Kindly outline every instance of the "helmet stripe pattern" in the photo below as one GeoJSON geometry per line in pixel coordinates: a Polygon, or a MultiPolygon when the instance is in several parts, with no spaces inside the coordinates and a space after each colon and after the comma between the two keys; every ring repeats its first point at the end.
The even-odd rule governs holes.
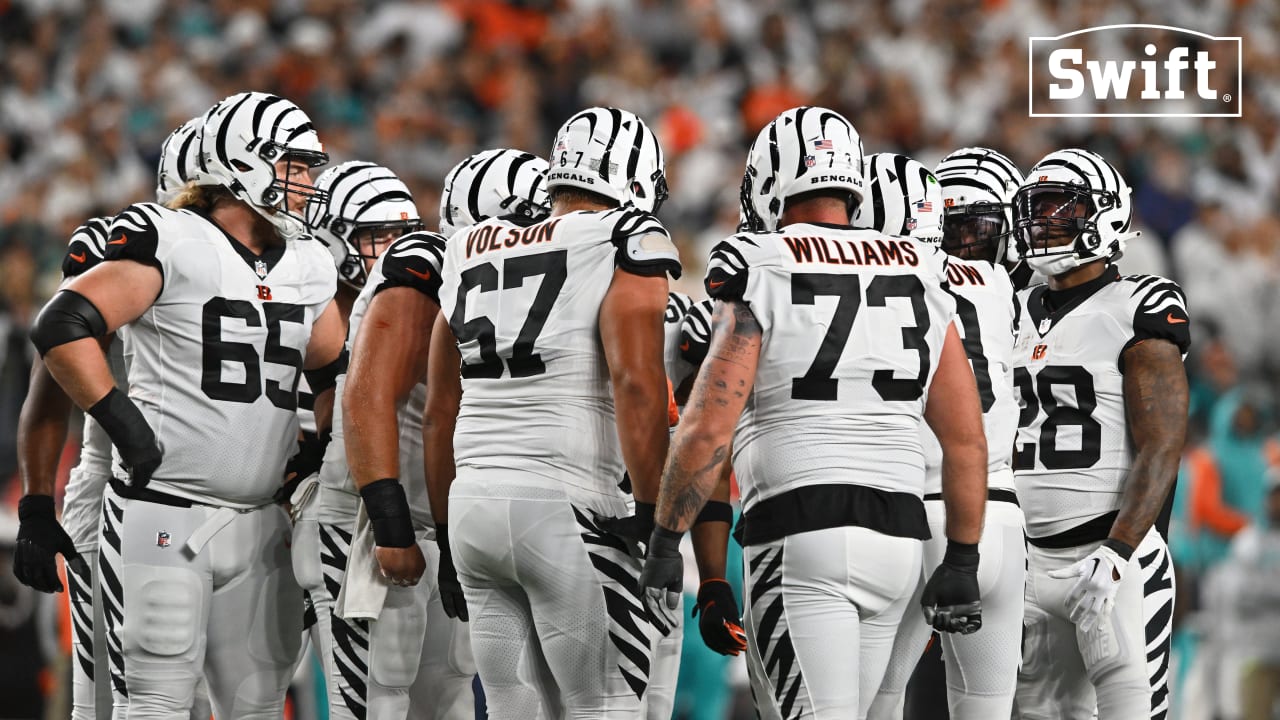
{"type": "Polygon", "coordinates": [[[199,132],[203,122],[203,117],[196,117],[189,120],[171,132],[162,143],[157,171],[156,197],[158,202],[166,204],[173,200],[187,182],[196,179],[199,132]]]}
{"type": "Polygon", "coordinates": [[[630,112],[616,108],[594,107],[579,112],[563,124],[556,135],[551,156],[547,184],[549,190],[563,186],[575,187],[604,196],[622,205],[632,205],[648,212],[656,212],[667,195],[663,156],[657,137],[640,118],[630,112]]]}
{"type": "Polygon", "coordinates": [[[1034,166],[1015,194],[1014,204],[1015,232],[1009,253],[1017,259],[1024,258],[1036,269],[1046,275],[1058,275],[1082,264],[1100,259],[1115,259],[1121,256],[1128,238],[1132,216],[1131,190],[1116,168],[1097,153],[1080,149],[1065,149],[1051,153],[1034,166]],[[1032,246],[1033,239],[1047,235],[1052,228],[1074,233],[1074,240],[1064,245],[1032,246]],[[1044,215],[1037,198],[1050,194],[1052,202],[1044,204],[1050,214],[1044,215]]]}
{"type": "Polygon", "coordinates": [[[317,193],[308,200],[305,215],[308,226],[319,240],[324,243],[333,255],[342,280],[355,287],[362,287],[367,278],[362,260],[375,258],[377,254],[372,249],[366,254],[357,233],[362,230],[411,232],[422,228],[421,218],[408,187],[391,170],[370,162],[350,161],[326,170],[316,181],[317,193]]]}
{"type": "Polygon", "coordinates": [[[530,220],[541,220],[549,214],[545,177],[547,162],[531,153],[512,149],[491,149],[472,155],[454,167],[446,177],[440,203],[440,228],[443,235],[450,237],[461,229],[494,217],[517,216],[530,220]]]}
{"type": "Polygon", "coordinates": [[[886,235],[910,237],[931,241],[940,240],[942,233],[942,195],[941,188],[932,172],[921,163],[907,156],[893,153],[877,153],[867,157],[865,182],[869,201],[860,204],[851,223],[856,227],[870,228],[886,235]]]}
{"type": "Polygon", "coordinates": [[[863,200],[865,185],[863,177],[863,152],[861,139],[851,123],[837,112],[821,107],[802,106],[785,111],[759,132],[750,149],[741,187],[740,202],[744,228],[756,232],[770,232],[777,229],[787,198],[804,193],[823,190],[847,192],[856,203],[863,200]]]}
{"type": "Polygon", "coordinates": [[[306,113],[293,103],[279,96],[257,92],[247,92],[229,97],[215,105],[204,115],[200,136],[199,166],[201,183],[222,185],[268,220],[283,238],[301,238],[307,233],[304,218],[290,208],[290,196],[304,195],[310,201],[317,191],[308,184],[291,181],[277,173],[276,163],[286,160],[305,162],[310,168],[325,164],[328,158],[306,113]]]}

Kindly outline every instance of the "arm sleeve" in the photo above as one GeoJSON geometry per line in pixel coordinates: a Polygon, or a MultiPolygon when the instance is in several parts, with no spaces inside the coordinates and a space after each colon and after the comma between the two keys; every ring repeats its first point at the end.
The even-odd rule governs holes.
{"type": "Polygon", "coordinates": [[[63,279],[78,276],[100,263],[105,258],[105,251],[112,219],[108,217],[91,218],[73,232],[68,243],[67,251],[62,262],[63,279]]]}
{"type": "Polygon", "coordinates": [[[612,241],[616,249],[616,266],[628,272],[643,276],[655,276],[667,274],[674,278],[680,278],[681,268],[678,251],[667,231],[653,215],[633,208],[627,208],[620,211],[612,232],[612,241]]]}
{"type": "Polygon", "coordinates": [[[161,261],[158,256],[159,236],[157,225],[159,218],[159,212],[147,204],[135,204],[126,208],[112,220],[106,243],[104,257],[105,261],[130,260],[155,267],[163,273],[164,269],[161,261]]]}
{"type": "Polygon", "coordinates": [[[383,290],[394,287],[409,287],[421,292],[439,305],[442,280],[442,270],[446,240],[436,233],[414,232],[399,238],[385,251],[382,261],[383,278],[374,291],[375,295],[383,290]]]}
{"type": "Polygon", "coordinates": [[[1133,335],[1121,351],[1121,369],[1123,370],[1123,353],[1132,346],[1146,339],[1163,339],[1174,343],[1182,354],[1186,354],[1190,346],[1190,318],[1183,292],[1176,282],[1159,277],[1152,276],[1141,279],[1132,294],[1135,304],[1133,318],[1133,335]]]}

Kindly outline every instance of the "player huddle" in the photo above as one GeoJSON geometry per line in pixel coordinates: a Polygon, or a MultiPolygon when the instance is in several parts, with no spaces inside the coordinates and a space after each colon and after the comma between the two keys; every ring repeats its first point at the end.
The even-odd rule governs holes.
{"type": "Polygon", "coordinates": [[[521,150],[491,149],[466,158],[444,178],[439,233],[426,231],[408,188],[389,169],[361,161],[332,166],[306,113],[284,98],[241,92],[175,130],[163,146],[156,199],[79,227],[67,248],[63,286],[37,318],[31,337],[41,354],[22,415],[18,579],[42,591],[61,590],[55,554],[65,555],[74,633],[74,718],[278,718],[308,635],[324,664],[331,718],[471,718],[477,672],[493,718],[670,718],[684,617],[682,540],[688,531],[700,578],[694,615],[704,642],[722,655],[746,653],[754,703],[761,718],[902,718],[905,685],[934,628],[941,632],[951,718],[1163,718],[1173,578],[1157,519],[1175,477],[1186,425],[1188,316],[1181,290],[1165,278],[1118,274],[1132,214],[1128,186],[1110,162],[1087,150],[1054,151],[1024,175],[1001,153],[984,148],[957,149],[932,170],[900,154],[865,155],[854,125],[831,109],[801,106],[780,114],[752,143],[741,184],[741,225],[708,258],[703,302],[668,291],[682,261],[657,215],[668,191],[659,139],[630,111],[584,109],[558,129],[548,161],[521,150]],[[58,522],[51,493],[72,402],[87,412],[83,449],[58,522]],[[743,612],[725,576],[729,541],[743,546],[743,612]],[[741,516],[732,539],[731,474],[741,491],[741,516]]]}

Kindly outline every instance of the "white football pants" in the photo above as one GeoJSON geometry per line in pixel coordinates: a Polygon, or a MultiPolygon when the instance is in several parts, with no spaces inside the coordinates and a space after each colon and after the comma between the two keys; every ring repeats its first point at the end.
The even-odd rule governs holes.
{"type": "Polygon", "coordinates": [[[201,505],[186,508],[122,498],[108,487],[105,496],[99,567],[116,719],[189,717],[203,671],[216,717],[278,719],[283,712],[286,693],[300,649],[302,624],[302,591],[296,584],[290,563],[288,519],[282,509],[273,505],[244,512],[201,505]]]}
{"type": "MultiPolygon", "coordinates": [[[[1020,506],[1005,501],[989,501],[986,506],[985,525],[979,548],[980,555],[978,576],[982,602],[982,629],[971,635],[940,633],[946,671],[948,704],[952,720],[984,720],[1010,717],[1021,656],[1026,554],[1023,536],[1024,521],[1020,506]]],[[[925,582],[942,561],[946,546],[944,502],[936,499],[925,502],[932,538],[925,543],[922,575],[898,632],[890,664],[868,717],[872,720],[902,720],[906,686],[932,634],[918,603],[925,582]]]]}
{"type": "Polygon", "coordinates": [[[638,718],[649,679],[654,629],[639,597],[640,558],[637,549],[618,537],[600,530],[591,511],[614,517],[626,511],[621,495],[576,504],[552,481],[535,479],[513,471],[460,468],[450,493],[449,517],[453,555],[469,608],[472,648],[486,695],[490,718],[527,720],[539,716],[565,718],[638,718]]]}
{"type": "MultiPolygon", "coordinates": [[[[1097,548],[1097,542],[1073,548],[1056,550],[1028,546],[1029,566],[1024,624],[1023,663],[1018,677],[1017,706],[1023,720],[1089,720],[1096,709],[1099,720],[1129,720],[1149,717],[1152,711],[1152,685],[1148,670],[1143,575],[1137,550],[1128,563],[1110,614],[1104,615],[1088,633],[1081,632],[1069,619],[1070,608],[1065,597],[1077,578],[1052,579],[1046,573],[1070,566],[1097,548]]],[[[1148,546],[1152,533],[1158,536],[1154,527],[1139,547],[1148,546]]]]}
{"type": "Polygon", "coordinates": [[[744,547],[744,621],[748,644],[747,661],[756,711],[763,720],[818,719],[845,720],[865,718],[886,670],[898,628],[917,585],[922,561],[921,540],[888,536],[862,527],[840,527],[796,534],[780,540],[744,547]]]}

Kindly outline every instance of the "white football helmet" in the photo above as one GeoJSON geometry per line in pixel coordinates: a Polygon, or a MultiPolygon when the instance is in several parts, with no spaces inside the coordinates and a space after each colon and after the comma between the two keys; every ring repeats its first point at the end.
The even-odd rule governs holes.
{"type": "Polygon", "coordinates": [[[668,194],[662,151],[655,134],[633,113],[616,108],[594,107],[579,112],[563,124],[556,133],[547,176],[547,191],[563,186],[579,188],[655,214],[668,194]]]}
{"type": "Polygon", "coordinates": [[[189,120],[171,132],[162,145],[157,172],[156,199],[161,204],[166,205],[176,197],[188,182],[196,179],[199,141],[199,131],[203,124],[203,116],[198,116],[189,120]]]}
{"type": "Polygon", "coordinates": [[[322,241],[333,255],[342,280],[355,288],[362,288],[367,278],[364,260],[376,260],[378,253],[370,240],[372,235],[395,232],[400,235],[423,229],[423,224],[409,189],[390,169],[369,162],[351,161],[327,169],[316,181],[317,192],[311,196],[306,207],[306,222],[316,238],[322,241]]]}
{"type": "Polygon", "coordinates": [[[546,179],[548,162],[528,152],[510,149],[491,149],[474,154],[459,163],[445,177],[439,212],[441,234],[448,238],[461,229],[494,217],[516,215],[533,220],[541,220],[550,213],[546,179]]]}
{"type": "Polygon", "coordinates": [[[200,183],[222,185],[272,223],[280,235],[286,239],[305,236],[307,228],[304,218],[288,208],[289,195],[296,192],[310,198],[316,191],[311,185],[292,182],[277,175],[275,163],[284,160],[299,160],[314,168],[326,164],[328,159],[307,114],[292,102],[278,96],[259,92],[247,92],[228,97],[209,110],[204,116],[200,137],[199,165],[200,183]]]}
{"type": "Polygon", "coordinates": [[[942,190],[934,174],[923,164],[907,156],[894,153],[876,153],[866,157],[865,184],[869,201],[860,203],[851,223],[854,227],[874,229],[886,235],[917,238],[935,244],[942,240],[942,190]]]}
{"type": "Polygon", "coordinates": [[[846,190],[852,197],[851,211],[863,201],[865,182],[863,176],[864,153],[860,136],[851,123],[838,112],[820,107],[802,106],[785,111],[760,131],[750,149],[741,188],[740,204],[744,223],[754,232],[776,231],[787,199],[800,194],[820,190],[846,190]]]}
{"type": "Polygon", "coordinates": [[[1099,260],[1114,260],[1122,255],[1127,241],[1138,234],[1129,232],[1132,216],[1131,189],[1113,165],[1096,153],[1081,149],[1064,149],[1049,154],[1032,168],[1014,195],[1014,241],[1010,249],[1011,259],[1025,259],[1031,267],[1046,276],[1060,275],[1078,266],[1099,260]],[[1056,236],[1071,238],[1065,242],[1051,245],[1056,236]]]}
{"type": "Polygon", "coordinates": [[[980,147],[967,147],[954,151],[941,160],[934,171],[942,187],[943,203],[943,250],[953,255],[999,263],[1004,261],[1009,241],[1013,231],[1013,196],[1022,181],[1022,174],[1012,160],[996,150],[980,147]]]}

